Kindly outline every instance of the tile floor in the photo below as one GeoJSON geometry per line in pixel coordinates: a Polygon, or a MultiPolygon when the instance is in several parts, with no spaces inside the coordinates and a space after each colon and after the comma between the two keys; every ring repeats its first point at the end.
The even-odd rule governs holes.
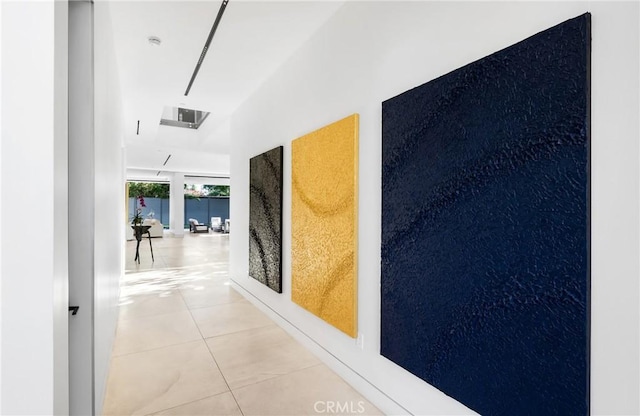
{"type": "Polygon", "coordinates": [[[183,238],[153,238],[155,262],[151,262],[149,246],[145,239],[140,246],[141,265],[134,264],[135,241],[126,243],[126,272],[121,284],[120,313],[103,412],[107,415],[290,415],[342,414],[381,415],[378,410],[278,326],[231,287],[228,280],[228,235],[212,233],[208,234],[188,234],[183,238]]]}

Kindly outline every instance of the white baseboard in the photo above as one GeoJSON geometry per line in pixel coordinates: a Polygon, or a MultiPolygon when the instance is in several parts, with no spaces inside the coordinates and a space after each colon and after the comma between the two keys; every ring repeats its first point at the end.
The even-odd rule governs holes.
{"type": "Polygon", "coordinates": [[[275,322],[295,339],[308,349],[332,370],[345,380],[348,384],[361,394],[381,411],[387,415],[409,415],[409,412],[361,375],[355,371],[337,357],[332,354],[301,330],[268,306],[238,283],[230,277],[232,287],[275,322]]]}

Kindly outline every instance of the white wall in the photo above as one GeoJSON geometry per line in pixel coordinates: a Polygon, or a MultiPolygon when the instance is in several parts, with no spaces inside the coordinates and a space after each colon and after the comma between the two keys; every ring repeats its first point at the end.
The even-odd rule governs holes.
{"type": "Polygon", "coordinates": [[[639,8],[638,3],[586,2],[510,2],[348,2],[233,114],[231,128],[231,175],[234,192],[230,207],[235,230],[231,235],[230,272],[235,285],[246,290],[245,295],[313,350],[386,412],[424,414],[467,414],[470,410],[379,355],[380,320],[381,102],[586,11],[592,12],[592,278],[591,407],[593,414],[636,414],[640,413],[638,276],[639,180],[639,8]],[[355,112],[360,113],[359,188],[359,331],[364,340],[363,351],[352,340],[291,302],[291,234],[291,140],[355,112]],[[249,208],[248,191],[249,158],[278,145],[284,145],[283,295],[278,295],[248,276],[248,222],[249,208]]]}
{"type": "MultiPolygon", "coordinates": [[[[0,306],[0,413],[2,409],[2,309],[0,306]]],[[[1,191],[2,175],[2,147],[0,144],[0,247],[1,249],[2,223],[2,195],[1,191]]],[[[2,63],[2,30],[0,30],[0,97],[2,97],[2,63]]],[[[0,301],[2,298],[2,250],[0,250],[0,301]]],[[[0,129],[2,125],[2,101],[0,98],[0,129]]],[[[2,4],[0,1],[0,22],[2,22],[2,4]]]]}
{"type": "Polygon", "coordinates": [[[175,172],[171,178],[170,183],[170,232],[176,237],[184,237],[184,189],[185,179],[184,174],[175,172]]]}
{"type": "Polygon", "coordinates": [[[79,314],[71,317],[70,325],[71,389],[70,413],[80,415],[101,413],[118,314],[119,281],[123,271],[122,243],[124,236],[122,222],[125,217],[123,135],[121,97],[108,4],[103,2],[74,1],[69,4],[70,109],[71,113],[69,143],[69,210],[73,223],[70,229],[69,248],[70,252],[69,295],[71,304],[80,306],[79,314]]]}
{"type": "Polygon", "coordinates": [[[55,29],[54,64],[55,70],[54,109],[56,122],[54,126],[54,231],[54,299],[58,299],[58,304],[54,311],[54,414],[59,415],[69,414],[69,361],[68,346],[69,342],[68,281],[69,266],[68,261],[68,236],[69,222],[68,195],[68,89],[68,28],[69,12],[68,3],[58,0],[55,4],[55,29]]]}
{"type": "Polygon", "coordinates": [[[2,346],[1,373],[1,414],[66,414],[67,379],[66,325],[68,301],[66,293],[67,252],[66,247],[66,156],[63,151],[66,147],[67,110],[66,105],[66,3],[50,1],[36,2],[2,2],[2,128],[1,151],[2,179],[0,190],[2,197],[1,230],[2,262],[1,274],[2,288],[0,333],[2,346]]]}
{"type": "MultiPolygon", "coordinates": [[[[0,364],[0,414],[69,414],[68,309],[68,242],[69,195],[68,174],[68,5],[66,1],[43,0],[36,2],[2,2],[2,137],[0,150],[2,210],[0,214],[0,226],[3,261],[1,265],[0,364]]],[[[95,370],[95,411],[100,413],[116,322],[119,279],[123,269],[122,234],[114,234],[124,216],[124,178],[120,94],[109,22],[101,2],[97,7],[95,44],[100,51],[96,56],[95,144],[91,145],[89,154],[79,152],[77,156],[92,161],[87,164],[89,186],[81,187],[74,202],[83,200],[95,206],[95,217],[72,216],[77,225],[96,225],[89,236],[98,235],[105,237],[89,241],[85,279],[95,276],[90,295],[95,301],[95,309],[85,304],[82,313],[94,320],[94,331],[88,333],[94,354],[86,368],[95,370]]],[[[87,390],[93,395],[92,383],[87,390]]]]}
{"type": "Polygon", "coordinates": [[[94,257],[95,261],[94,312],[95,414],[101,414],[106,386],[107,376],[118,316],[119,282],[124,270],[123,246],[124,236],[122,221],[126,218],[124,197],[125,189],[123,140],[124,136],[121,90],[118,75],[109,7],[107,2],[99,1],[94,3],[94,64],[95,154],[95,230],[94,257]]]}
{"type": "Polygon", "coordinates": [[[70,415],[90,414],[94,406],[94,278],[94,254],[93,249],[96,238],[94,220],[95,205],[93,196],[95,192],[94,167],[94,126],[93,25],[92,4],[86,1],[71,1],[69,7],[69,112],[71,116],[69,122],[69,214],[72,224],[69,230],[69,305],[80,306],[77,315],[71,315],[69,323],[69,356],[74,358],[70,361],[70,415]]]}

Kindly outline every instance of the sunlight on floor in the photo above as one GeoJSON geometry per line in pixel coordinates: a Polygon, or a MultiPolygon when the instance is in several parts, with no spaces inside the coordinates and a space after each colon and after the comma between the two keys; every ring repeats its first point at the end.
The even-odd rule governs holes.
{"type": "Polygon", "coordinates": [[[235,290],[229,282],[228,269],[229,234],[188,234],[183,238],[156,238],[152,240],[155,261],[151,261],[150,248],[146,239],[140,246],[141,264],[134,263],[135,241],[126,242],[126,273],[121,282],[120,313],[103,410],[106,415],[316,415],[326,402],[346,403],[356,414],[379,415],[379,411],[235,290]]]}

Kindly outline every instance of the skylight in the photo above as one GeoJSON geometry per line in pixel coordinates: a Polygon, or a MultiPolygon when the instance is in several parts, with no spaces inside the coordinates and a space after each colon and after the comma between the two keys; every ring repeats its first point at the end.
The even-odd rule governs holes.
{"type": "Polygon", "coordinates": [[[163,112],[162,117],[160,121],[160,125],[170,126],[194,129],[198,129],[206,119],[210,113],[203,111],[178,107],[165,106],[163,112]]]}

